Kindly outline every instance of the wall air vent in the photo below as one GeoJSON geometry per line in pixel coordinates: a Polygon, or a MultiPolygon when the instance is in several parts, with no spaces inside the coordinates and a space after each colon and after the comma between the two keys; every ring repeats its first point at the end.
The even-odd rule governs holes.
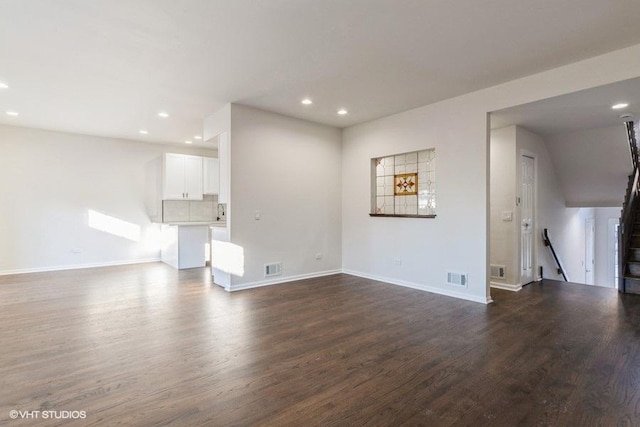
{"type": "Polygon", "coordinates": [[[447,275],[447,283],[453,285],[467,287],[468,283],[468,274],[464,273],[448,272],[447,275]]]}
{"type": "Polygon", "coordinates": [[[506,267],[503,265],[491,265],[490,268],[490,276],[491,278],[504,279],[505,277],[506,271],[506,267]]]}
{"type": "Polygon", "coordinates": [[[268,277],[280,275],[282,271],[282,266],[281,262],[276,262],[274,263],[269,263],[264,265],[264,277],[268,277]]]}

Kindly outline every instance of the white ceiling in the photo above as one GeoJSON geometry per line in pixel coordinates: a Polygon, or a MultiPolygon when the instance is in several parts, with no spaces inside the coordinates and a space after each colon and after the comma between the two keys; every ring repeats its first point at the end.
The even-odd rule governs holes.
{"type": "Polygon", "coordinates": [[[19,117],[0,116],[0,123],[142,140],[177,143],[202,132],[202,119],[232,101],[339,127],[348,126],[640,43],[640,2],[636,0],[456,0],[0,0],[0,79],[11,87],[0,91],[0,111],[17,110],[19,117]],[[304,96],[312,97],[314,104],[306,108],[299,103],[304,96]],[[162,109],[171,113],[169,119],[159,119],[155,114],[162,109]],[[335,114],[340,106],[350,110],[346,117],[335,114]],[[145,138],[137,133],[142,127],[150,132],[145,138]]]}
{"type": "Polygon", "coordinates": [[[632,173],[632,166],[625,129],[622,123],[612,127],[594,128],[553,135],[546,138],[546,145],[555,166],[555,172],[567,206],[580,207],[621,207],[624,200],[626,187],[628,183],[628,175],[632,173]]]}
{"type": "Polygon", "coordinates": [[[505,109],[491,114],[491,128],[496,129],[512,125],[519,125],[544,136],[573,132],[582,130],[618,126],[622,127],[623,122],[630,120],[619,117],[630,113],[633,121],[637,121],[640,115],[640,78],[636,78],[590,89],[505,109]],[[623,102],[630,104],[626,109],[614,110],[610,106],[623,102]]]}

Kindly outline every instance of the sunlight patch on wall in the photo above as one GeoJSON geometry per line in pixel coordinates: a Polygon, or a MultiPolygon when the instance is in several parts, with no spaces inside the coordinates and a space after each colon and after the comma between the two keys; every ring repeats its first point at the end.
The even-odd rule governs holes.
{"type": "Polygon", "coordinates": [[[240,277],[244,276],[244,250],[241,246],[228,242],[213,240],[212,243],[212,267],[227,273],[240,277]]]}
{"type": "Polygon", "coordinates": [[[159,224],[152,224],[146,228],[142,237],[142,242],[144,250],[160,251],[162,247],[163,241],[161,230],[159,224]]]}
{"type": "Polygon", "coordinates": [[[88,211],[88,226],[91,228],[136,242],[140,242],[141,233],[140,226],[108,215],[97,212],[90,209],[88,211]]]}

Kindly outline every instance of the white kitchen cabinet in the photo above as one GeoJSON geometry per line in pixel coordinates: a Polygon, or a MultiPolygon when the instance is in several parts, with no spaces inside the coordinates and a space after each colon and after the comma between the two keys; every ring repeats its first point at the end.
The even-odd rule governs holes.
{"type": "Polygon", "coordinates": [[[163,159],[163,181],[162,190],[163,200],[203,200],[203,158],[198,156],[166,153],[163,159]]]}
{"type": "Polygon", "coordinates": [[[211,158],[205,157],[203,159],[204,181],[204,194],[211,195],[215,195],[219,194],[219,163],[217,158],[211,158]]]}

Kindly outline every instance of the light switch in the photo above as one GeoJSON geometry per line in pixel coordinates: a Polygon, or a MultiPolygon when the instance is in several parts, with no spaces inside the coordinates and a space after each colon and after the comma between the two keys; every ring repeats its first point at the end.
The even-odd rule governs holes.
{"type": "Polygon", "coordinates": [[[502,221],[508,222],[513,220],[513,212],[511,211],[503,211],[502,214],[502,221]]]}
{"type": "Polygon", "coordinates": [[[256,210],[255,213],[255,220],[260,220],[261,218],[261,214],[259,210],[256,210]]]}

